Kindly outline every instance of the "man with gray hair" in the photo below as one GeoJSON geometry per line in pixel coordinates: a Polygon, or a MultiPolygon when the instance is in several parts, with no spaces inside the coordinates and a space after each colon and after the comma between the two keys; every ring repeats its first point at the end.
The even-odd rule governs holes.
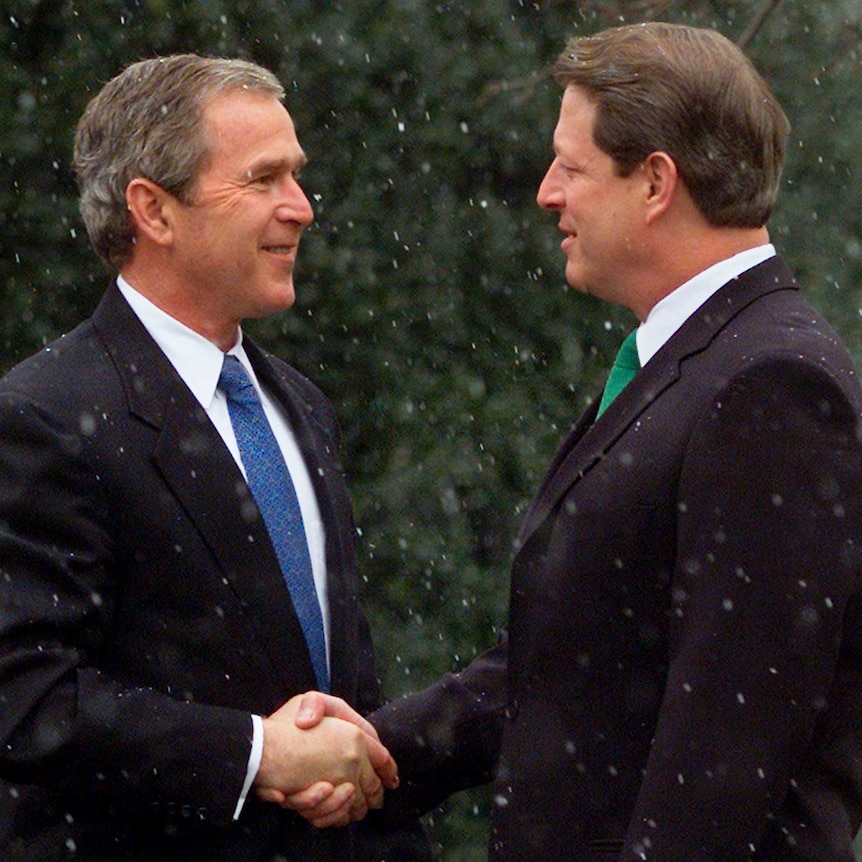
{"type": "Polygon", "coordinates": [[[318,825],[343,825],[363,818],[398,781],[394,761],[359,715],[377,707],[380,697],[368,629],[358,603],[353,517],[338,458],[339,431],[332,406],[308,379],[243,336],[241,322],[289,309],[294,300],[293,272],[300,238],[313,213],[297,177],[306,160],[275,76],[249,62],[180,55],[137,62],[107,84],[88,105],[77,130],[74,153],[83,217],[94,249],[117,274],[90,320],[16,367],[0,383],[0,854],[4,860],[118,862],[428,859],[428,844],[417,822],[392,831],[370,817],[353,827],[322,831],[276,803],[288,793],[333,787],[318,825]],[[300,694],[310,689],[330,692],[351,723],[335,717],[312,730],[299,730],[294,721],[300,694]]]}

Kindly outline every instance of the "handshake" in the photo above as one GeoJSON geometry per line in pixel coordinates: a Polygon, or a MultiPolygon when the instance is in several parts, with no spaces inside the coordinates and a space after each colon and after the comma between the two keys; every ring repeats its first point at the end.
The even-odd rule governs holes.
{"type": "Polygon", "coordinates": [[[263,721],[264,743],[260,766],[254,784],[255,791],[260,799],[294,810],[316,827],[344,826],[365,816],[369,809],[381,807],[385,789],[395,789],[398,785],[397,765],[381,742],[373,726],[341,699],[316,691],[294,697],[263,721]]]}

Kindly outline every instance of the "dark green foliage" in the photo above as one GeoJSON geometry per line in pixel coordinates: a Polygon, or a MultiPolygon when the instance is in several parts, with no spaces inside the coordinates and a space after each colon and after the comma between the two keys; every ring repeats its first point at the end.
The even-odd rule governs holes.
{"type": "MultiPolygon", "coordinates": [[[[345,434],[344,458],[357,513],[366,605],[373,624],[385,686],[390,696],[420,686],[491,645],[506,613],[510,549],[523,511],[557,443],[584,405],[601,387],[610,358],[632,319],[564,288],[556,220],[535,206],[535,192],[548,161],[559,96],[546,71],[569,33],[652,16],[715,27],[734,39],[743,37],[761,9],[771,9],[746,47],[784,103],[794,128],[785,185],[771,234],[859,359],[861,245],[858,156],[862,107],[859,84],[862,17],[856,0],[632,2],[369,0],[134,0],[94,3],[53,0],[6,0],[0,21],[0,370],[69,328],[93,308],[108,275],[90,251],[78,215],[69,158],[74,125],[88,98],[124,65],[144,56],[178,51],[247,56],[275,70],[288,89],[288,104],[310,162],[303,179],[318,216],[301,245],[297,307],[285,316],[249,325],[259,340],[307,373],[337,403],[345,434]]],[[[446,860],[482,859],[489,800],[481,790],[451,803],[449,816],[435,819],[434,835],[446,860]]]]}

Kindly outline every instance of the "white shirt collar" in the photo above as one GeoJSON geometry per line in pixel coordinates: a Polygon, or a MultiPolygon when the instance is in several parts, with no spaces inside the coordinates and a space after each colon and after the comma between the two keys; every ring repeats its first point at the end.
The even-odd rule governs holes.
{"type": "MultiPolygon", "coordinates": [[[[209,410],[214,397],[225,354],[219,347],[165,312],[132,287],[122,276],[118,276],[117,283],[122,294],[147,330],[204,409],[209,410]]],[[[229,353],[237,356],[250,372],[250,365],[242,345],[242,333],[240,329],[237,341],[229,353]]]]}
{"type": "Polygon", "coordinates": [[[744,251],[709,267],[673,291],[654,306],[645,321],[637,330],[636,342],[641,366],[646,364],[696,310],[724,285],[741,274],[775,255],[775,248],[769,243],[744,251]]]}

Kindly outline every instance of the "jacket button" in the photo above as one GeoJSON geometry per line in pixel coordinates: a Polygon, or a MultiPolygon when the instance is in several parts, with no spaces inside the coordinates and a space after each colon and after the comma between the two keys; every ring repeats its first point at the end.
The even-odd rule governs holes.
{"type": "Polygon", "coordinates": [[[507,705],[505,711],[505,716],[507,720],[514,721],[518,714],[520,706],[518,699],[512,699],[507,705]]]}

